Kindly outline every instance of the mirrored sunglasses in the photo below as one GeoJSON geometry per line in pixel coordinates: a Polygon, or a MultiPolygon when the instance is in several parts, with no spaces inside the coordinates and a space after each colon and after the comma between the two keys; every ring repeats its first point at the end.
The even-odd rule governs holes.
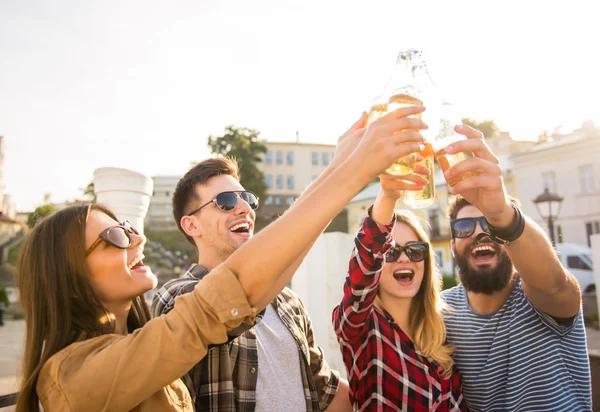
{"type": "Polygon", "coordinates": [[[463,238],[467,238],[473,235],[478,221],[483,231],[488,233],[490,232],[488,223],[486,219],[482,216],[474,218],[469,217],[467,218],[462,218],[451,221],[451,229],[453,237],[462,239],[463,238]]]}
{"type": "Polygon", "coordinates": [[[215,198],[196,209],[186,216],[192,216],[203,208],[213,203],[221,210],[227,212],[234,210],[237,205],[238,199],[240,198],[245,201],[249,205],[251,209],[256,210],[259,205],[258,197],[253,193],[249,191],[227,191],[218,194],[215,198]]]}

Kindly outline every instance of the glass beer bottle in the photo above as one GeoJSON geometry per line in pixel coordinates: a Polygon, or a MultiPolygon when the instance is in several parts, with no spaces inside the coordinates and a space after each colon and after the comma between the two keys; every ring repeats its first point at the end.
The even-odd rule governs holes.
{"type": "MultiPolygon", "coordinates": [[[[420,51],[411,48],[410,50],[399,53],[394,71],[389,83],[386,89],[390,90],[387,109],[389,113],[400,108],[424,104],[420,97],[421,91],[418,87],[415,75],[421,68],[422,61],[420,55],[420,51]]],[[[386,170],[386,173],[395,176],[404,176],[413,172],[416,164],[416,153],[412,153],[399,159],[386,170]]],[[[421,113],[413,116],[420,119],[421,113]]]]}
{"type": "Polygon", "coordinates": [[[434,152],[432,144],[428,143],[425,147],[419,154],[424,159],[417,163],[429,169],[430,173],[424,177],[429,181],[420,191],[404,191],[403,197],[403,201],[405,205],[412,209],[427,208],[435,203],[435,191],[434,168],[434,152]]]}
{"type": "MultiPolygon", "coordinates": [[[[466,137],[455,132],[453,127],[458,124],[462,124],[456,116],[454,115],[452,105],[446,101],[443,101],[440,107],[441,115],[439,131],[433,142],[433,148],[435,152],[435,157],[437,162],[444,173],[456,164],[473,156],[473,152],[461,152],[451,155],[446,153],[445,148],[451,144],[466,139],[466,137]]],[[[447,181],[448,185],[452,187],[459,182],[475,174],[471,172],[466,173],[455,177],[447,181]]]]}
{"type": "Polygon", "coordinates": [[[373,102],[369,111],[366,125],[368,126],[369,124],[387,114],[388,103],[388,99],[385,95],[385,90],[383,94],[375,98],[373,102]]]}
{"type": "MultiPolygon", "coordinates": [[[[423,159],[418,163],[429,169],[428,175],[424,176],[429,182],[419,191],[405,191],[403,197],[404,204],[409,208],[416,209],[429,207],[435,203],[434,154],[432,143],[433,138],[437,135],[438,126],[440,122],[439,118],[440,112],[436,104],[440,101],[437,92],[436,87],[429,74],[427,66],[420,51],[412,49],[406,52],[406,60],[410,60],[410,69],[413,82],[409,87],[405,88],[407,94],[413,98],[419,97],[419,102],[413,102],[413,104],[422,104],[422,100],[426,101],[427,109],[422,115],[421,119],[429,125],[429,130],[421,131],[427,142],[424,148],[418,153],[423,159]]],[[[395,93],[396,97],[390,98],[390,107],[392,99],[403,100],[408,100],[400,93],[395,93]]]]}

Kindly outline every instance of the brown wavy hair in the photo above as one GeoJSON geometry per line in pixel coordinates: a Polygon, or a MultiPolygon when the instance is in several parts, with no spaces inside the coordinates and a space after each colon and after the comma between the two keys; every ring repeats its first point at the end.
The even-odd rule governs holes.
{"type": "MultiPolygon", "coordinates": [[[[26,326],[22,381],[17,403],[17,412],[39,411],[39,401],[36,390],[39,374],[45,363],[55,354],[75,342],[114,332],[114,316],[103,307],[90,282],[90,272],[85,255],[85,235],[87,218],[91,210],[102,212],[116,220],[116,216],[106,207],[95,204],[80,204],[65,208],[45,218],[37,223],[23,245],[17,266],[17,279],[26,326]]],[[[143,296],[134,298],[126,323],[130,332],[144,325],[151,317],[143,296]]]]}

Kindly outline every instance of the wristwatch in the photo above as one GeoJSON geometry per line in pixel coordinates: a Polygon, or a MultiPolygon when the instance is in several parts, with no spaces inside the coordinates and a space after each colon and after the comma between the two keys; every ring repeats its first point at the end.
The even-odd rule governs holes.
{"type": "Polygon", "coordinates": [[[499,228],[495,227],[488,222],[489,229],[491,238],[495,242],[499,244],[506,245],[518,239],[522,234],[524,230],[525,226],[525,221],[520,210],[518,206],[511,202],[511,206],[515,209],[515,214],[512,221],[508,226],[503,228],[499,228]]]}

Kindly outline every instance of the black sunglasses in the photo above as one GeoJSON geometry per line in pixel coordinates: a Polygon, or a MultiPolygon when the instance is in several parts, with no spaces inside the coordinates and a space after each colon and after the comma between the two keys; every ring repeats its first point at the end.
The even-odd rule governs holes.
{"type": "Polygon", "coordinates": [[[429,244],[426,242],[417,241],[419,242],[409,242],[404,246],[397,245],[388,250],[385,255],[385,262],[396,262],[400,257],[403,251],[404,251],[409,259],[413,262],[418,262],[422,261],[427,257],[429,250],[429,244]]]}
{"type": "Polygon", "coordinates": [[[249,191],[227,191],[218,194],[215,198],[186,215],[188,216],[192,216],[203,208],[214,202],[219,209],[226,212],[232,211],[237,206],[238,198],[242,198],[253,210],[257,209],[259,205],[258,197],[253,193],[249,191]]]}
{"type": "Polygon", "coordinates": [[[131,244],[131,234],[139,235],[139,232],[127,221],[125,221],[120,225],[111,226],[100,233],[97,240],[86,250],[86,257],[103,241],[109,245],[113,246],[120,249],[127,249],[131,244]]]}
{"type": "Polygon", "coordinates": [[[478,221],[483,231],[489,233],[489,225],[485,217],[481,216],[474,218],[462,218],[450,221],[450,224],[453,237],[462,239],[463,238],[467,238],[473,235],[478,221]]]}

